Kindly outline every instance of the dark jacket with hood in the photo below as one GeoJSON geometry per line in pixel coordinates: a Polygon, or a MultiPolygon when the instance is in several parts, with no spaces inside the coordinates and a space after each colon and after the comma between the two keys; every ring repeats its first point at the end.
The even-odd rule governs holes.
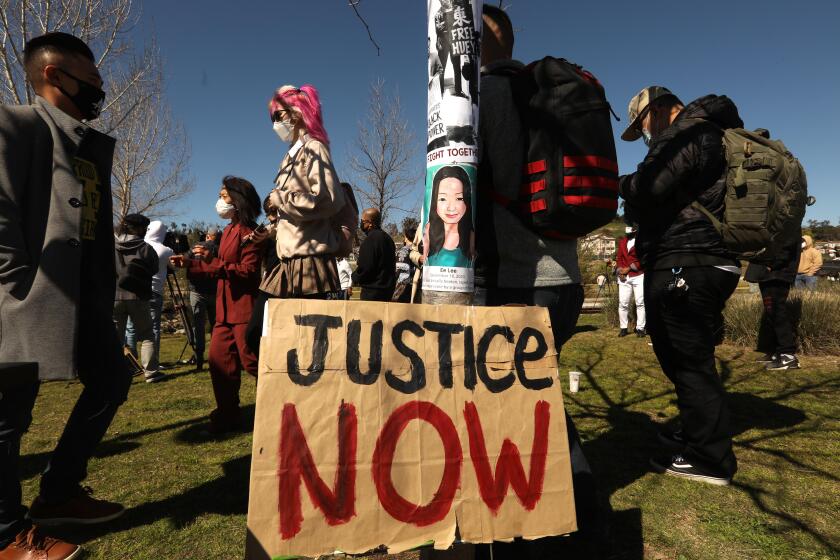
{"type": "Polygon", "coordinates": [[[116,237],[116,251],[117,285],[115,300],[150,300],[152,295],[152,280],[158,269],[158,256],[154,248],[145,241],[143,237],[129,234],[124,234],[116,237]]]}
{"type": "Polygon", "coordinates": [[[651,141],[649,152],[635,173],[620,177],[620,190],[628,217],[639,224],[636,247],[637,252],[646,269],[666,269],[671,267],[739,264],[725,248],[720,237],[709,220],[699,211],[690,206],[696,200],[721,220],[723,215],[725,195],[725,154],[722,141],[723,129],[742,127],[743,123],[733,102],[725,96],[708,95],[692,102],[683,109],[669,127],[651,141]]]}

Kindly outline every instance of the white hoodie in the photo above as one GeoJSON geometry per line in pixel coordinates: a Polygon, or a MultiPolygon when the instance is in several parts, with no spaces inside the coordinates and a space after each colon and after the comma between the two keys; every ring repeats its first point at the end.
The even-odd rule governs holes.
{"type": "Polygon", "coordinates": [[[163,244],[167,231],[167,227],[160,221],[156,220],[149,223],[145,239],[146,242],[153,247],[159,258],[159,265],[157,274],[153,277],[152,286],[152,291],[158,295],[162,295],[164,291],[164,283],[166,279],[169,261],[169,257],[173,255],[173,250],[163,244]]]}

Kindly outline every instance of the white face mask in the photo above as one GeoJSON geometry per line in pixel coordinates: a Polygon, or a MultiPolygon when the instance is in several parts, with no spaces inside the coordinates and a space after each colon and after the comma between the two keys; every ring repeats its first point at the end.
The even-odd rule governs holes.
{"type": "Polygon", "coordinates": [[[281,140],[286,143],[290,143],[293,137],[293,133],[294,129],[289,121],[278,121],[273,123],[273,128],[275,132],[281,140]]]}
{"type": "Polygon", "coordinates": [[[226,202],[221,198],[219,198],[216,203],[215,207],[218,215],[223,219],[228,219],[232,218],[236,210],[235,206],[226,202]]]}

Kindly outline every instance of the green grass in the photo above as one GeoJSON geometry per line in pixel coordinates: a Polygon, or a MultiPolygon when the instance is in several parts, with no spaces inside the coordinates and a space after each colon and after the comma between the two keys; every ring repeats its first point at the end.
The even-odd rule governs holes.
{"type": "MultiPolygon", "coordinates": [[[[672,421],[677,412],[673,393],[644,338],[615,338],[615,328],[604,326],[602,314],[583,316],[577,333],[561,354],[561,375],[574,368],[585,373],[579,394],[566,394],[566,403],[581,432],[588,457],[613,508],[612,545],[615,559],[839,559],[840,533],[837,519],[840,508],[838,397],[840,393],[840,357],[803,358],[803,370],[771,375],[752,363],[753,353],[734,346],[721,347],[718,353],[732,404],[740,469],[732,487],[720,488],[648,473],[647,458],[657,451],[655,432],[672,421]]],[[[215,441],[203,432],[213,399],[207,372],[191,373],[184,368],[174,370],[167,382],[151,385],[137,381],[91,464],[87,483],[103,498],[120,501],[130,509],[122,519],[101,527],[58,530],[58,534],[85,544],[86,558],[167,559],[241,559],[244,546],[251,436],[248,432],[215,441]]],[[[23,441],[24,497],[29,502],[37,493],[38,473],[42,470],[81,387],[76,383],[45,383],[35,407],[33,428],[23,441]]],[[[242,398],[248,417],[253,415],[255,381],[244,375],[242,398]]],[[[175,360],[183,344],[181,337],[167,337],[163,344],[163,361],[175,360]]],[[[413,552],[401,557],[417,558],[413,552]]]]}

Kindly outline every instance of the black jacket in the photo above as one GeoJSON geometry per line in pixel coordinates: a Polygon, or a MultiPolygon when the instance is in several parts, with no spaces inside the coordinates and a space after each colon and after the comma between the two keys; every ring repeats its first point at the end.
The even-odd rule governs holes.
{"type": "Polygon", "coordinates": [[[389,292],[389,299],[394,290],[396,282],[396,250],[394,242],[389,235],[380,229],[375,229],[368,232],[360,247],[357,266],[352,275],[353,284],[365,289],[385,292],[389,292]]]}
{"type": "Polygon", "coordinates": [[[743,127],[743,123],[733,102],[725,96],[708,95],[694,101],[685,107],[670,126],[652,140],[648,154],[635,173],[620,178],[620,193],[625,202],[625,211],[629,219],[639,224],[636,248],[639,256],[646,269],[663,269],[677,266],[722,265],[733,265],[734,258],[724,247],[720,236],[706,217],[690,205],[696,200],[721,220],[723,215],[725,192],[725,154],[722,141],[723,129],[743,127]]]}
{"type": "Polygon", "coordinates": [[[782,247],[777,260],[768,266],[766,263],[750,263],[745,274],[745,280],[749,282],[756,283],[771,281],[782,281],[790,284],[794,283],[798,270],[802,248],[801,247],[801,236],[798,236],[790,241],[787,245],[782,247]]]}
{"type": "Polygon", "coordinates": [[[157,253],[142,237],[130,235],[121,235],[116,238],[116,258],[117,280],[116,300],[131,300],[135,299],[150,300],[152,295],[152,278],[158,272],[159,261],[157,253]]]}

